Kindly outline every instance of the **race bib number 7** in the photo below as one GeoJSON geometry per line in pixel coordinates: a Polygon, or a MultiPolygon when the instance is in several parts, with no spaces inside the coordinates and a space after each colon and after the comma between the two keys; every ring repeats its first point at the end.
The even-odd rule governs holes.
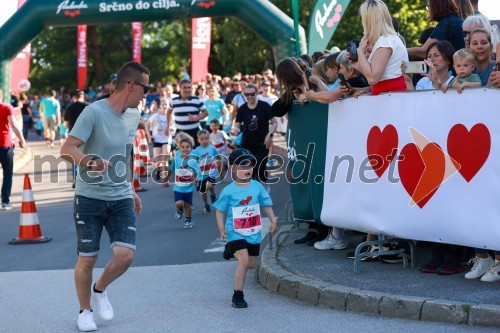
{"type": "Polygon", "coordinates": [[[236,207],[232,209],[233,215],[233,225],[235,232],[236,232],[244,236],[248,236],[256,234],[260,232],[262,228],[261,221],[260,210],[260,206],[257,204],[253,205],[240,207],[236,207]]]}

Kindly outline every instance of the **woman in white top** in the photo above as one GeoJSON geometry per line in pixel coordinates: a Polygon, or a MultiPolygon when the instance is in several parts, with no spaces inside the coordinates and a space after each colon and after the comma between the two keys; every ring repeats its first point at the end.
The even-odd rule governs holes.
{"type": "Polygon", "coordinates": [[[165,175],[168,167],[168,158],[170,155],[171,145],[170,147],[171,138],[170,129],[167,123],[166,113],[168,109],[168,99],[162,99],[160,103],[160,107],[157,112],[152,115],[149,120],[149,124],[152,132],[153,150],[154,155],[155,169],[153,173],[153,178],[158,182],[161,178],[165,185],[169,184],[161,175],[165,175]]]}
{"type": "Polygon", "coordinates": [[[362,72],[372,87],[372,94],[377,95],[383,92],[403,91],[407,90],[405,81],[401,69],[401,62],[408,62],[408,54],[405,46],[393,27],[392,20],[387,7],[383,1],[379,0],[367,0],[360,6],[360,13],[364,31],[364,35],[357,50],[358,62],[352,62],[352,66],[362,72]],[[365,52],[368,45],[374,45],[370,57],[366,57],[365,52]]]}

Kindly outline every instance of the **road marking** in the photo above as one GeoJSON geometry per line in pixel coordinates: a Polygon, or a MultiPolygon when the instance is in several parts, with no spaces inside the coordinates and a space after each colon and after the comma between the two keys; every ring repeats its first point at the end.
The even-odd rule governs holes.
{"type": "MultiPolygon", "coordinates": [[[[204,250],[204,253],[216,253],[220,252],[221,253],[224,251],[226,242],[222,242],[220,238],[216,238],[208,247],[208,248],[204,250]]],[[[264,239],[267,235],[269,231],[270,223],[271,225],[269,218],[265,217],[264,216],[261,220],[262,226],[262,239],[264,239]]]]}

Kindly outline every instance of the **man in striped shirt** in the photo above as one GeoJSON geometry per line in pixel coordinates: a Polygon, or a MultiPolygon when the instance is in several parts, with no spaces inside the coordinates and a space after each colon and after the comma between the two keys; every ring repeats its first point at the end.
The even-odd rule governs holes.
{"type": "Polygon", "coordinates": [[[180,82],[180,96],[172,98],[171,104],[167,113],[167,126],[170,126],[172,114],[173,113],[175,117],[175,122],[177,130],[176,133],[180,132],[184,132],[190,135],[193,139],[196,147],[200,144],[197,141],[197,133],[200,128],[200,120],[206,117],[208,113],[202,100],[198,96],[192,95],[192,85],[190,81],[186,79],[182,79],[180,82]]]}

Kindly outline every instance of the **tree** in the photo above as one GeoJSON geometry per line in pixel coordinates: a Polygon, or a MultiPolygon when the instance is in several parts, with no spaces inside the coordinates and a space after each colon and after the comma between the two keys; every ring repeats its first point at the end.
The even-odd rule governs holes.
{"type": "MultiPolygon", "coordinates": [[[[212,20],[212,48],[209,63],[209,71],[224,76],[231,76],[238,72],[247,73],[258,73],[267,68],[273,68],[274,62],[271,47],[242,23],[234,18],[219,17],[212,20]]],[[[76,88],[76,48],[70,45],[76,45],[76,27],[71,28],[48,28],[39,35],[32,44],[32,69],[30,78],[34,92],[64,86],[72,89],[76,88]]],[[[143,23],[143,61],[152,71],[151,82],[160,81],[164,83],[178,80],[181,66],[190,66],[190,52],[191,20],[180,20],[172,22],[160,21],[143,23]]],[[[108,75],[117,71],[122,64],[131,59],[131,24],[102,25],[88,28],[89,43],[88,54],[89,69],[88,84],[93,86],[106,84],[108,75]]],[[[401,25],[400,33],[405,39],[408,46],[416,45],[419,34],[429,25],[427,12],[425,8],[426,0],[389,0],[385,2],[393,16],[399,20],[401,25]]],[[[336,46],[343,49],[349,40],[361,38],[363,31],[359,14],[359,7],[364,0],[352,0],[328,47],[336,46]]],[[[317,0],[299,0],[300,12],[300,24],[308,31],[311,12],[317,0]]],[[[279,8],[291,17],[291,0],[270,0],[279,8]]]]}

